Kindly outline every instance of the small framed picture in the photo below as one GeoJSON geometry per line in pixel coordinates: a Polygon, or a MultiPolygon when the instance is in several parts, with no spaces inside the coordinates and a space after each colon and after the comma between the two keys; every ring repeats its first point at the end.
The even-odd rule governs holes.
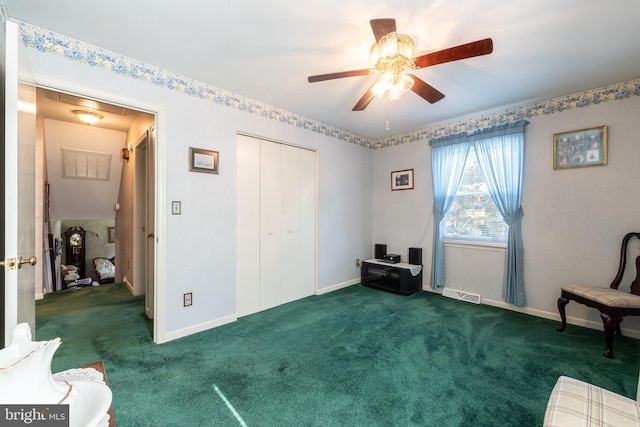
{"type": "Polygon", "coordinates": [[[607,164],[607,126],[601,126],[592,128],[553,134],[553,169],[563,169],[596,166],[603,166],[607,164]]]}
{"type": "Polygon", "coordinates": [[[108,227],[108,243],[115,243],[115,227],[108,227]]]}
{"type": "Polygon", "coordinates": [[[391,191],[402,190],[409,190],[414,188],[414,179],[413,175],[414,171],[415,170],[411,169],[406,170],[396,171],[391,172],[391,191]]]}
{"type": "Polygon", "coordinates": [[[189,171],[218,174],[219,166],[219,153],[215,151],[189,147],[189,171]]]}

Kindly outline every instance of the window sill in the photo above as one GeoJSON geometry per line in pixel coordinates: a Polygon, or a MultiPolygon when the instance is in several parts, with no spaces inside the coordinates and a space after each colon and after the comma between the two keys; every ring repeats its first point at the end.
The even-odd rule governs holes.
{"type": "Polygon", "coordinates": [[[485,241],[477,240],[444,239],[444,244],[446,247],[465,248],[470,249],[485,250],[501,252],[506,252],[506,248],[507,244],[502,242],[485,241]]]}

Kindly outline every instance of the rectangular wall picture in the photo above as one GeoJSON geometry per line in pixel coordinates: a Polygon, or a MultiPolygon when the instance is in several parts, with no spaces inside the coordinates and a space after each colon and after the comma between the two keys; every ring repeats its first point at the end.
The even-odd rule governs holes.
{"type": "Polygon", "coordinates": [[[402,190],[408,190],[414,188],[413,175],[414,169],[409,169],[407,170],[395,171],[391,172],[391,191],[402,190]]]}
{"type": "Polygon", "coordinates": [[[219,153],[215,151],[189,147],[189,170],[191,171],[218,174],[219,166],[219,153]]]}
{"type": "Polygon", "coordinates": [[[602,166],[607,164],[607,126],[601,126],[592,128],[553,134],[553,169],[562,169],[595,166],[602,166]]]}

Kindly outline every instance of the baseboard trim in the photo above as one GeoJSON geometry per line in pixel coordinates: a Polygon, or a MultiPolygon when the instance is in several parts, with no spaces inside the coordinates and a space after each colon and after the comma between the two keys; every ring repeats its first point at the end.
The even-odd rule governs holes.
{"type": "MultiPolygon", "coordinates": [[[[237,321],[238,317],[234,314],[229,316],[212,320],[174,331],[165,333],[160,336],[156,337],[156,343],[159,344],[167,342],[218,327],[230,323],[237,321]]],[[[320,295],[344,288],[356,284],[360,283],[360,278],[354,279],[331,286],[317,290],[314,295],[320,295]]],[[[132,288],[124,276],[123,280],[132,290],[132,288]]]]}
{"type": "Polygon", "coordinates": [[[189,327],[166,333],[163,336],[163,342],[168,342],[176,339],[185,337],[196,333],[203,332],[207,330],[233,322],[237,320],[237,316],[234,315],[229,316],[209,321],[194,325],[189,327]]]}
{"type": "Polygon", "coordinates": [[[126,285],[131,293],[131,294],[135,296],[134,291],[133,285],[130,283],[126,276],[124,276],[123,279],[123,281],[126,285]]]}
{"type": "MultiPolygon", "coordinates": [[[[538,317],[556,321],[560,323],[561,319],[559,313],[546,311],[527,307],[518,307],[507,303],[503,301],[499,301],[482,297],[481,300],[481,304],[487,305],[538,317]]],[[[593,321],[582,318],[567,316],[567,324],[603,331],[603,324],[597,321],[593,321]]],[[[640,339],[640,331],[632,329],[627,329],[621,326],[622,335],[625,336],[640,339]]],[[[423,290],[433,293],[440,294],[442,293],[442,288],[434,289],[428,286],[423,286],[423,290]]]]}
{"type": "Polygon", "coordinates": [[[321,295],[338,290],[344,288],[360,283],[361,279],[357,278],[334,285],[316,290],[315,295],[321,295]]]}
{"type": "MultiPolygon", "coordinates": [[[[158,343],[162,343],[170,341],[230,323],[237,321],[237,317],[234,313],[234,315],[212,320],[164,334],[159,338],[158,343]]],[[[499,308],[560,322],[561,320],[559,314],[542,310],[525,307],[517,307],[502,301],[494,300],[482,297],[481,304],[487,305],[499,308]]],[[[567,323],[572,325],[584,327],[597,330],[602,330],[602,323],[581,318],[567,316],[567,323]]],[[[360,277],[317,290],[314,295],[321,295],[354,285],[360,283],[360,277]]],[[[624,328],[620,328],[624,336],[640,339],[640,331],[624,328]]],[[[434,289],[428,286],[423,286],[424,291],[442,295],[442,288],[434,289]]],[[[123,280],[131,290],[131,286],[125,277],[123,280]]]]}

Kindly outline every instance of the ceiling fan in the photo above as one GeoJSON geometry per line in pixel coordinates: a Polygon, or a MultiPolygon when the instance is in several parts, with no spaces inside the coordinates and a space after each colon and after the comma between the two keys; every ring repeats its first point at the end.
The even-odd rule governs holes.
{"type": "Polygon", "coordinates": [[[492,53],[493,49],[492,39],[488,38],[419,56],[413,57],[414,44],[412,39],[405,35],[397,34],[395,19],[387,18],[370,20],[376,42],[371,49],[373,68],[355,70],[310,76],[308,78],[309,83],[355,76],[362,76],[374,74],[380,74],[380,79],[370,87],[352,109],[354,111],[363,111],[375,97],[382,98],[387,92],[390,101],[394,101],[410,90],[417,94],[430,103],[434,103],[442,99],[445,95],[408,71],[492,53]]]}

